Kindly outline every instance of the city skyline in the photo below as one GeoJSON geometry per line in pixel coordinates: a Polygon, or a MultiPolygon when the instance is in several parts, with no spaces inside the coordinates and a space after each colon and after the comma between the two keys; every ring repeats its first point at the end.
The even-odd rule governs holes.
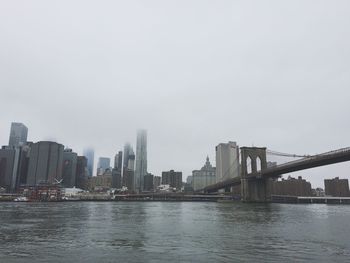
{"type": "Polygon", "coordinates": [[[348,222],[350,211],[350,106],[350,0],[285,0],[235,0],[205,1],[201,0],[63,1],[0,1],[0,210],[1,262],[175,262],[348,262],[350,253],[348,222]]]}
{"type": "MultiPolygon", "coordinates": [[[[323,186],[324,179],[329,179],[330,176],[322,178],[319,185],[314,183],[315,178],[308,178],[307,175],[310,171],[324,169],[330,166],[326,166],[324,167],[316,168],[298,172],[290,173],[282,175],[282,178],[286,179],[291,176],[297,176],[306,175],[306,179],[311,182],[313,188],[322,188],[323,186]]],[[[118,154],[123,154],[123,151],[117,151],[119,152],[112,157],[97,157],[96,167],[99,167],[99,161],[102,159],[107,161],[110,163],[109,168],[113,169],[111,159],[115,166],[115,159],[118,154]]],[[[147,130],[141,129],[137,129],[136,143],[137,145],[137,139],[140,135],[139,141],[141,142],[145,140],[146,144],[146,156],[147,154],[147,130]],[[145,133],[145,135],[142,134],[145,133]]],[[[133,146],[128,141],[124,145],[124,151],[127,150],[133,157],[132,165],[136,169],[135,161],[135,156],[133,150],[133,146]]],[[[239,147],[235,142],[230,141],[227,143],[221,143],[215,147],[216,153],[219,146],[232,144],[233,145],[239,147]]],[[[28,142],[34,142],[35,144],[40,142],[59,143],[55,140],[51,141],[46,140],[42,140],[36,141],[28,140],[28,142]]],[[[66,145],[62,144],[65,148],[64,152],[68,151],[69,153],[73,150],[69,148],[66,145]]],[[[339,174],[335,177],[341,177],[345,179],[349,179],[348,175],[339,175],[339,174]]],[[[94,151],[94,149],[90,147],[91,148],[84,148],[82,151],[85,157],[84,153],[88,149],[90,151],[94,151]]],[[[11,125],[12,128],[12,123],[24,125],[27,128],[26,133],[28,133],[28,127],[22,123],[18,122],[12,122],[11,125]]],[[[192,174],[188,174],[183,176],[183,182],[186,182],[187,176],[192,176],[192,174]]],[[[124,166],[125,156],[119,160],[124,166]]],[[[95,170],[92,176],[96,176],[99,171],[95,170]]],[[[154,173],[146,168],[146,174],[150,172],[154,173]]],[[[279,159],[280,158],[275,156],[273,160],[279,159]]],[[[343,165],[348,163],[341,163],[336,165],[343,165]]],[[[334,168],[334,165],[330,165],[331,169],[334,168]]],[[[160,174],[167,170],[165,169],[160,172],[160,174]]],[[[11,130],[8,137],[11,138],[11,130]]],[[[147,156],[146,158],[146,167],[147,165],[147,156]]],[[[4,144],[1,146],[5,146],[8,144],[4,144]]],[[[80,151],[76,151],[78,155],[80,151]]],[[[196,169],[192,169],[191,173],[192,172],[196,169]]],[[[217,158],[216,154],[213,155],[217,158]]],[[[282,159],[287,161],[288,159],[282,159]]],[[[122,172],[124,174],[124,168],[122,172]]],[[[283,163],[282,161],[278,163],[283,163]]],[[[179,170],[183,171],[181,168],[179,170]]],[[[209,155],[206,156],[209,158],[209,155]]],[[[135,181],[134,184],[135,187],[135,181]]]]}
{"type": "MultiPolygon", "coordinates": [[[[83,148],[92,145],[95,149],[95,159],[102,155],[111,157],[129,140],[136,150],[135,130],[146,128],[149,134],[148,169],[158,176],[169,169],[182,170],[184,178],[200,167],[205,157],[215,160],[215,145],[235,140],[241,146],[265,146],[272,150],[300,154],[313,154],[350,146],[350,132],[348,99],[350,95],[349,86],[350,37],[347,33],[350,26],[349,3],[344,1],[312,3],[293,1],[275,1],[272,6],[262,2],[224,1],[219,4],[213,2],[191,1],[187,3],[159,2],[150,8],[141,1],[110,3],[106,5],[76,1],[69,5],[63,2],[42,11],[43,2],[36,1],[19,5],[11,1],[4,2],[0,11],[0,28],[4,41],[0,41],[1,58],[0,99],[0,118],[0,143],[7,144],[11,121],[23,122],[29,129],[28,140],[56,140],[81,154],[83,148]],[[87,9],[81,13],[82,5],[87,9]]],[[[323,178],[334,177],[349,178],[350,164],[345,163],[294,174],[308,179],[316,186],[322,186],[323,178]]]]}

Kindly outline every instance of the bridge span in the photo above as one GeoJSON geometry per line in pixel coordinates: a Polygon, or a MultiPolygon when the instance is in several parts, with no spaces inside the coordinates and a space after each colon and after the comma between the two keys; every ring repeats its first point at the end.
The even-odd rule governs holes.
{"type": "Polygon", "coordinates": [[[266,156],[266,148],[250,147],[241,147],[241,176],[228,179],[206,187],[200,191],[207,193],[211,193],[234,186],[241,185],[241,196],[243,201],[251,202],[266,202],[270,201],[271,195],[271,179],[279,177],[284,174],[308,169],[343,162],[350,161],[350,147],[315,155],[307,157],[286,163],[271,167],[267,167],[266,156]],[[257,170],[257,159],[260,159],[261,163],[261,170],[257,170]],[[248,165],[251,165],[251,171],[253,172],[248,173],[248,165]],[[248,158],[251,160],[251,164],[246,163],[248,158]]]}

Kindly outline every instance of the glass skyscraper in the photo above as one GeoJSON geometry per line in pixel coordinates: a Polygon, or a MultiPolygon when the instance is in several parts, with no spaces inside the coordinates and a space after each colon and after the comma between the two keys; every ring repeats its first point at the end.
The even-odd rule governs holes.
{"type": "Polygon", "coordinates": [[[89,177],[93,176],[94,160],[94,150],[91,148],[89,148],[84,150],[83,154],[87,159],[87,163],[88,175],[89,177]]]}
{"type": "Polygon", "coordinates": [[[9,146],[12,147],[18,147],[24,145],[27,141],[28,128],[24,125],[25,124],[13,122],[11,125],[10,135],[9,140],[9,146]]]}
{"type": "Polygon", "coordinates": [[[108,169],[111,168],[110,165],[110,158],[104,157],[100,157],[98,163],[98,168],[102,169],[103,172],[108,169]]]}
{"type": "Polygon", "coordinates": [[[137,134],[136,153],[136,165],[134,183],[134,188],[136,192],[142,192],[144,188],[144,177],[147,173],[147,131],[145,130],[138,130],[137,134]]]}

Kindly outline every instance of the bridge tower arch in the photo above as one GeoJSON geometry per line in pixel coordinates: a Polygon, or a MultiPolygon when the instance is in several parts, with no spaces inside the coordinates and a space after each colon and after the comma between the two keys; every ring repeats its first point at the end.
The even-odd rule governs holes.
{"type": "Polygon", "coordinates": [[[241,168],[241,195],[242,201],[251,202],[266,202],[270,200],[271,190],[271,184],[269,179],[259,178],[250,179],[248,176],[251,173],[257,173],[260,169],[262,170],[267,168],[266,147],[241,147],[241,161],[242,159],[241,168]],[[251,164],[251,171],[247,168],[251,164]],[[250,159],[251,160],[250,164],[246,161],[250,159]]]}

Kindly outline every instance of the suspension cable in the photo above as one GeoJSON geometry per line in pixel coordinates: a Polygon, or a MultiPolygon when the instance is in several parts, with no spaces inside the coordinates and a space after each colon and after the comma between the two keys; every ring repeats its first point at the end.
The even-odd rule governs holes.
{"type": "Polygon", "coordinates": [[[270,150],[267,149],[266,152],[267,154],[277,156],[289,157],[296,158],[306,158],[314,156],[312,155],[304,155],[294,154],[284,153],[276,151],[270,150]]]}

